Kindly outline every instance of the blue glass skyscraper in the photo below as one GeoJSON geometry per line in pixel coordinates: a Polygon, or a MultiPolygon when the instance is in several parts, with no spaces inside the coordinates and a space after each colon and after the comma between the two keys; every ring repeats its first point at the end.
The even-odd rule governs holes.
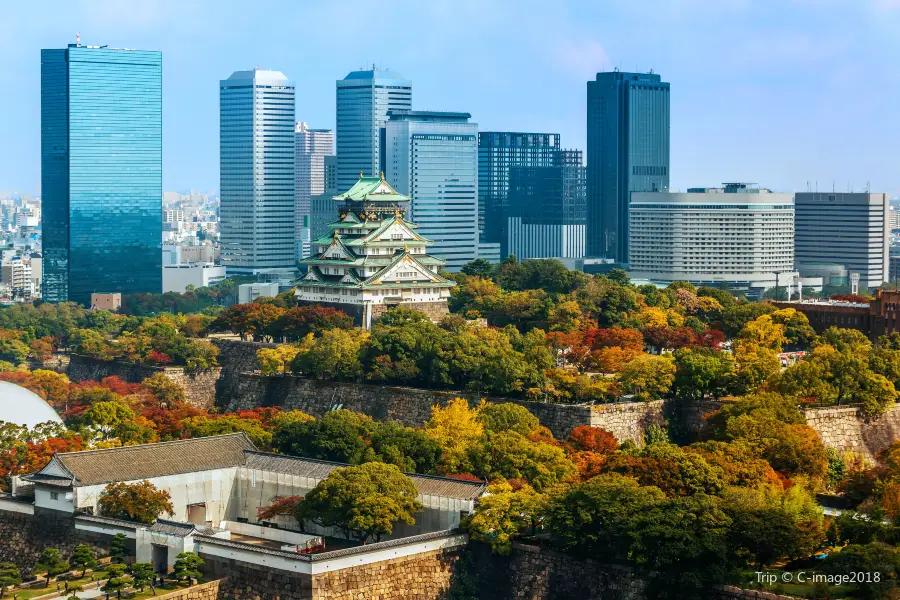
{"type": "Polygon", "coordinates": [[[162,199],[162,53],[71,44],[66,48],[41,51],[41,130],[43,250],[44,254],[43,299],[52,302],[72,301],[87,305],[92,292],[162,292],[161,214],[162,199]]]}
{"type": "Polygon", "coordinates": [[[342,192],[349,190],[359,179],[361,173],[366,176],[378,176],[380,172],[386,171],[385,129],[389,111],[411,110],[412,83],[395,72],[386,70],[373,69],[354,71],[336,82],[336,129],[337,187],[342,192]]]}
{"type": "Polygon", "coordinates": [[[598,73],[595,80],[587,82],[587,209],[586,256],[612,258],[618,263],[628,263],[628,207],[632,191],[665,191],[669,188],[670,122],[669,83],[662,81],[660,75],[613,71],[598,73]]]}
{"type": "Polygon", "coordinates": [[[388,151],[387,178],[398,192],[412,197],[412,220],[418,224],[417,231],[425,237],[435,241],[430,253],[447,261],[446,270],[454,272],[479,255],[478,233],[477,124],[469,122],[470,113],[426,111],[391,111],[386,130],[386,147],[388,151]]]}

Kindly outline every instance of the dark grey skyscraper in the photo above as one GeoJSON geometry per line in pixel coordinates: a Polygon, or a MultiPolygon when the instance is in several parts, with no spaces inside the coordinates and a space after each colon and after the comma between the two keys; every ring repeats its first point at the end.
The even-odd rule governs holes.
{"type": "Polygon", "coordinates": [[[481,243],[501,243],[501,258],[508,254],[507,215],[505,210],[508,206],[509,174],[511,167],[549,167],[554,165],[560,148],[560,134],[547,133],[488,132],[479,132],[478,141],[478,212],[479,238],[481,243]]]}
{"type": "Polygon", "coordinates": [[[509,175],[508,206],[505,210],[507,221],[508,252],[522,259],[547,258],[583,258],[585,248],[585,227],[586,177],[580,150],[563,150],[555,152],[554,166],[526,167],[510,166],[509,175]]]}
{"type": "Polygon", "coordinates": [[[628,261],[628,205],[632,191],[665,191],[669,188],[670,144],[670,87],[658,74],[614,72],[597,73],[596,80],[587,82],[587,256],[613,258],[618,264],[628,261]]]}

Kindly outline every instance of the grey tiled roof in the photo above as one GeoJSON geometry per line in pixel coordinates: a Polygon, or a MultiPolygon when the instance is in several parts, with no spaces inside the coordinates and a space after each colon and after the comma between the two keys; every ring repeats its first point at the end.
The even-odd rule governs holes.
{"type": "Polygon", "coordinates": [[[255,446],[244,433],[231,434],[115,448],[56,454],[55,459],[74,476],[76,486],[96,485],[113,482],[134,481],[158,477],[237,466],[244,464],[244,450],[255,450],[255,446]]]}
{"type": "MultiPolygon", "coordinates": [[[[325,479],[331,471],[348,466],[347,464],[254,451],[246,451],[246,467],[256,470],[267,471],[319,479],[325,479]]],[[[453,498],[467,500],[473,500],[481,496],[486,488],[486,484],[479,482],[463,481],[449,478],[416,474],[408,474],[416,486],[420,494],[453,498]]]]}
{"type": "Polygon", "coordinates": [[[193,534],[199,535],[212,536],[220,530],[202,525],[159,519],[151,525],[143,523],[108,517],[91,515],[79,515],[74,518],[79,521],[109,525],[123,528],[132,529],[145,528],[154,533],[159,533],[182,537],[186,537],[193,534]]]}
{"type": "Polygon", "coordinates": [[[68,488],[73,486],[73,482],[72,478],[56,476],[38,473],[34,473],[29,475],[24,476],[23,479],[32,483],[38,483],[42,484],[68,488]]]}
{"type": "Polygon", "coordinates": [[[89,522],[94,523],[110,525],[122,528],[131,529],[135,529],[146,526],[144,524],[136,522],[106,517],[90,515],[79,515],[74,518],[77,521],[89,522]]]}
{"type": "Polygon", "coordinates": [[[193,534],[213,536],[218,530],[202,525],[159,519],[150,527],[150,532],[161,533],[181,537],[186,537],[193,534]]]}

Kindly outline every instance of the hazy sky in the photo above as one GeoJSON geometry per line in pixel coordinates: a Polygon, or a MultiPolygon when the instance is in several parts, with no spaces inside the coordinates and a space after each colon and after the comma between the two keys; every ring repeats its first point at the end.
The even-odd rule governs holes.
{"type": "Polygon", "coordinates": [[[0,189],[35,193],[40,183],[40,48],[64,48],[80,32],[82,43],[163,51],[164,115],[164,190],[218,190],[218,81],[236,70],[260,67],[281,70],[297,85],[297,118],[315,127],[334,127],[334,81],[373,61],[413,80],[413,108],[471,112],[481,130],[561,132],[563,147],[585,149],[586,81],[600,69],[653,70],[671,83],[672,187],[706,186],[725,181],[753,181],[781,191],[805,190],[808,181],[822,189],[864,188],[900,194],[897,153],[900,95],[900,0],[521,0],[505,2],[486,0],[282,0],[88,0],[31,2],[0,0],[0,189]]]}

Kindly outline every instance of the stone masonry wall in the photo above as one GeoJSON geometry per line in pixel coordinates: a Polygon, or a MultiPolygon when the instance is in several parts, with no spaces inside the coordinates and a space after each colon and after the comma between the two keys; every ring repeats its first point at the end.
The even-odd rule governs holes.
{"type": "Polygon", "coordinates": [[[104,553],[108,551],[108,547],[99,544],[94,540],[82,537],[75,531],[73,517],[53,511],[40,511],[33,515],[0,510],[0,562],[13,562],[25,574],[30,573],[43,549],[50,547],[58,548],[64,557],[68,558],[78,543],[86,543],[94,547],[96,553],[104,553]]]}
{"type": "Polygon", "coordinates": [[[876,419],[867,419],[861,415],[856,407],[834,407],[805,409],[805,413],[808,424],[819,433],[825,445],[843,451],[852,451],[862,455],[869,460],[874,460],[880,452],[889,446],[891,442],[900,439],[900,405],[896,405],[876,419]]]}
{"type": "Polygon", "coordinates": [[[224,600],[261,600],[266,599],[291,600],[312,600],[311,576],[266,568],[264,565],[257,565],[200,554],[206,563],[201,568],[207,576],[219,577],[218,598],[224,600]]]}
{"type": "MultiPolygon", "coordinates": [[[[474,578],[482,593],[481,597],[487,597],[498,600],[644,600],[647,583],[639,578],[628,567],[598,563],[589,559],[580,559],[543,548],[514,543],[511,555],[507,558],[493,555],[481,545],[473,545],[470,551],[474,553],[474,573],[468,574],[474,578]]],[[[754,590],[747,590],[731,586],[715,586],[705,596],[711,600],[794,600],[790,597],[754,590]]]]}
{"type": "Polygon", "coordinates": [[[356,600],[361,599],[438,600],[450,584],[453,566],[459,556],[459,552],[451,550],[438,550],[412,556],[393,559],[381,562],[342,569],[313,576],[312,589],[312,600],[356,600]]]}
{"type": "Polygon", "coordinates": [[[216,393],[216,385],[221,375],[222,367],[197,370],[188,370],[182,367],[158,367],[118,361],[108,361],[86,356],[71,355],[65,372],[71,380],[76,382],[93,380],[98,381],[105,377],[116,376],[130,383],[138,383],[156,373],[161,372],[184,388],[188,403],[198,408],[209,409],[215,407],[216,393]]]}
{"type": "MultiPolygon", "coordinates": [[[[402,307],[416,310],[423,313],[433,322],[440,322],[449,312],[447,300],[438,302],[405,302],[401,304],[402,307]]],[[[390,309],[392,306],[384,304],[374,304],[372,307],[372,320],[377,319],[390,309]]]]}
{"type": "MultiPolygon", "coordinates": [[[[220,381],[218,405],[223,410],[232,411],[252,408],[258,406],[277,406],[289,410],[301,410],[318,417],[331,410],[343,408],[364,413],[377,420],[395,420],[409,426],[421,426],[430,416],[432,405],[444,405],[459,396],[474,404],[480,401],[480,395],[457,391],[432,390],[327,381],[289,376],[267,376],[245,373],[233,378],[224,390],[224,382],[220,381]]],[[[592,409],[588,406],[567,405],[527,402],[516,399],[488,397],[490,402],[514,402],[524,406],[537,416],[557,437],[565,438],[574,427],[591,423],[592,409]]]]}
{"type": "Polygon", "coordinates": [[[219,579],[166,594],[156,596],[154,600],[218,600],[218,598],[227,596],[221,595],[226,586],[226,579],[219,579]]]}

